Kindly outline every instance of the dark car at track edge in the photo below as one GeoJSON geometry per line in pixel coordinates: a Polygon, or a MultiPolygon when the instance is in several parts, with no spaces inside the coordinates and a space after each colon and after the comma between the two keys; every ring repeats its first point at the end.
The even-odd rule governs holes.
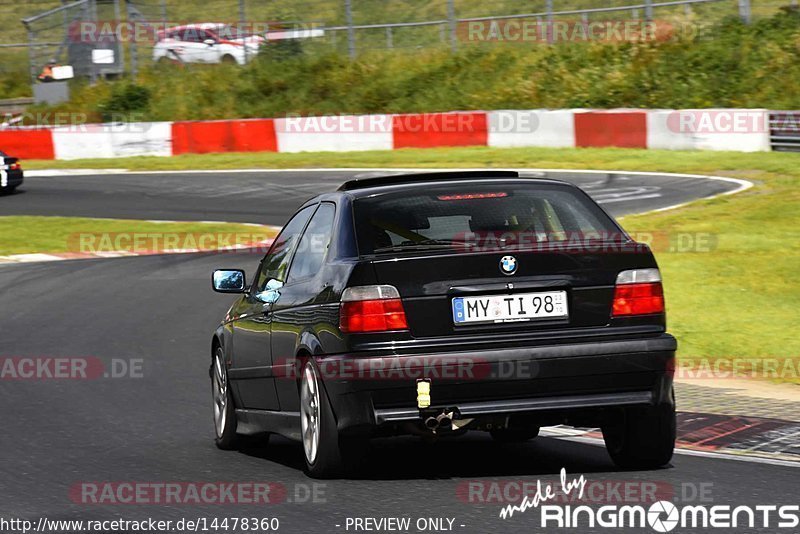
{"type": "Polygon", "coordinates": [[[0,151],[0,194],[8,194],[14,192],[17,187],[22,184],[24,179],[21,164],[18,158],[12,157],[0,151]]]}
{"type": "Polygon", "coordinates": [[[677,342],[667,331],[661,276],[650,248],[634,241],[588,194],[566,182],[525,177],[513,171],[465,171],[395,175],[356,179],[306,202],[288,221],[261,262],[250,285],[241,269],[215,270],[211,281],[215,291],[239,294],[212,338],[210,372],[217,446],[224,449],[236,448],[245,435],[276,433],[302,442],[308,474],[319,478],[344,474],[358,463],[370,437],[412,434],[434,437],[484,430],[501,443],[533,439],[543,426],[601,427],[610,458],[620,467],[653,468],[668,464],[673,453],[676,427],[672,377],[677,342]]]}

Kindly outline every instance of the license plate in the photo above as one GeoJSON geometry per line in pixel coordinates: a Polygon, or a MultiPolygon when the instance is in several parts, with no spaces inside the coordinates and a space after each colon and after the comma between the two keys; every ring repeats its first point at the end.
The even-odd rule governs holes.
{"type": "Polygon", "coordinates": [[[470,297],[457,297],[452,300],[453,319],[455,324],[475,323],[495,323],[528,321],[547,318],[568,318],[566,291],[553,291],[551,292],[521,293],[510,295],[501,295],[470,297]]]}

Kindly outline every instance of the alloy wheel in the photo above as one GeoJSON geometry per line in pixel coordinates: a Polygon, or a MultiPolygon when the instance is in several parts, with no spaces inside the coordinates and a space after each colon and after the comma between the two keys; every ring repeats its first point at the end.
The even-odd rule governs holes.
{"type": "Polygon", "coordinates": [[[318,380],[316,371],[311,363],[307,363],[304,370],[301,385],[301,425],[302,437],[306,458],[309,464],[313,464],[316,459],[319,446],[320,428],[320,394],[318,380]]]}
{"type": "Polygon", "coordinates": [[[227,405],[228,401],[227,388],[227,374],[224,362],[224,356],[222,348],[218,348],[215,354],[212,375],[212,383],[213,411],[216,433],[218,438],[222,437],[227,421],[227,405]]]}

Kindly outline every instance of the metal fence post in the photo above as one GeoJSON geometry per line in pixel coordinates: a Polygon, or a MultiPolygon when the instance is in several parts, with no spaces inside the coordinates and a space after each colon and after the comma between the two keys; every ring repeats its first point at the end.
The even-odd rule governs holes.
{"type": "Polygon", "coordinates": [[[447,15],[449,23],[450,29],[450,33],[451,47],[453,52],[457,52],[457,23],[455,13],[455,0],[447,0],[447,15]]]}
{"type": "Polygon", "coordinates": [[[392,29],[389,25],[387,28],[386,26],[386,40],[388,50],[393,48],[393,40],[392,29]]]}
{"type": "Polygon", "coordinates": [[[751,9],[750,0],[739,0],[738,2],[740,18],[744,23],[749,24],[751,20],[751,9]]]}
{"type": "Polygon", "coordinates": [[[356,55],[355,30],[353,26],[353,20],[351,0],[345,0],[345,12],[348,36],[348,52],[351,59],[354,59],[356,55]]]}
{"type": "Polygon", "coordinates": [[[547,35],[547,41],[550,45],[553,41],[553,0],[547,0],[546,5],[546,15],[547,25],[546,29],[547,35]]]}
{"type": "MultiPolygon", "coordinates": [[[[238,5],[240,26],[239,31],[241,32],[245,26],[246,13],[245,4],[244,0],[239,0],[238,5]]],[[[249,55],[248,46],[245,40],[244,49],[244,55],[245,65],[249,60],[249,55]]]]}
{"type": "Polygon", "coordinates": [[[34,42],[35,38],[34,33],[30,28],[27,28],[28,40],[29,69],[30,73],[31,83],[35,85],[37,78],[37,72],[38,68],[36,64],[36,53],[34,49],[34,42]]]}
{"type": "Polygon", "coordinates": [[[162,22],[166,23],[167,17],[166,0],[161,0],[160,3],[160,12],[162,20],[162,22]]]}
{"type": "Polygon", "coordinates": [[[645,20],[649,22],[652,21],[653,17],[653,11],[652,0],[645,0],[645,20]]]}
{"type": "MultiPolygon", "coordinates": [[[[115,38],[115,42],[117,46],[117,50],[119,54],[118,62],[123,72],[124,72],[125,58],[125,48],[118,38],[115,38]]],[[[120,0],[114,0],[114,12],[117,23],[121,23],[121,13],[120,0]]]]}
{"type": "MultiPolygon", "coordinates": [[[[129,45],[131,76],[134,80],[138,74],[138,58],[137,39],[131,38],[129,45]]],[[[127,20],[129,24],[135,24],[136,20],[136,14],[135,9],[130,2],[126,2],[126,8],[127,20]]]]}
{"type": "Polygon", "coordinates": [[[540,42],[542,40],[544,35],[543,32],[543,19],[540,15],[536,17],[537,25],[537,38],[540,42]]]}
{"type": "MultiPolygon", "coordinates": [[[[93,20],[91,21],[96,21],[96,17],[92,15],[95,7],[93,2],[88,2],[81,5],[81,15],[84,21],[93,20]]],[[[93,85],[97,78],[96,72],[97,68],[93,60],[93,51],[89,57],[89,75],[90,81],[93,85]]],[[[96,41],[92,43],[92,50],[97,49],[97,43],[96,41]]]]}

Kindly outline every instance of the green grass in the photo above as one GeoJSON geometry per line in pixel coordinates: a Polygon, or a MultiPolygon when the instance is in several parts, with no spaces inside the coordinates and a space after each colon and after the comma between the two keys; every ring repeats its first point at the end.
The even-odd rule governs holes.
{"type": "Polygon", "coordinates": [[[214,250],[214,242],[220,243],[226,239],[230,242],[254,242],[274,236],[274,229],[270,227],[228,223],[170,222],[150,222],[133,220],[34,216],[2,216],[0,220],[0,256],[27,253],[101,252],[124,251],[132,252],[161,251],[183,247],[204,238],[214,240],[201,247],[205,250],[214,250]]]}
{"type": "Polygon", "coordinates": [[[741,194],[700,201],[672,211],[625,217],[621,223],[630,231],[679,233],[709,232],[716,235],[718,247],[710,252],[656,252],[665,280],[670,329],[679,339],[681,360],[743,358],[791,358],[800,363],[800,338],[796,335],[800,298],[800,154],[782,153],[685,152],[621,149],[496,149],[482,148],[412,149],[382,152],[346,153],[252,154],[190,155],[172,158],[134,158],[126,160],[96,160],[65,162],[27,162],[28,168],[59,167],[113,167],[147,170],[318,167],[503,167],[578,168],[715,174],[749,179],[757,185],[741,194]]]}

